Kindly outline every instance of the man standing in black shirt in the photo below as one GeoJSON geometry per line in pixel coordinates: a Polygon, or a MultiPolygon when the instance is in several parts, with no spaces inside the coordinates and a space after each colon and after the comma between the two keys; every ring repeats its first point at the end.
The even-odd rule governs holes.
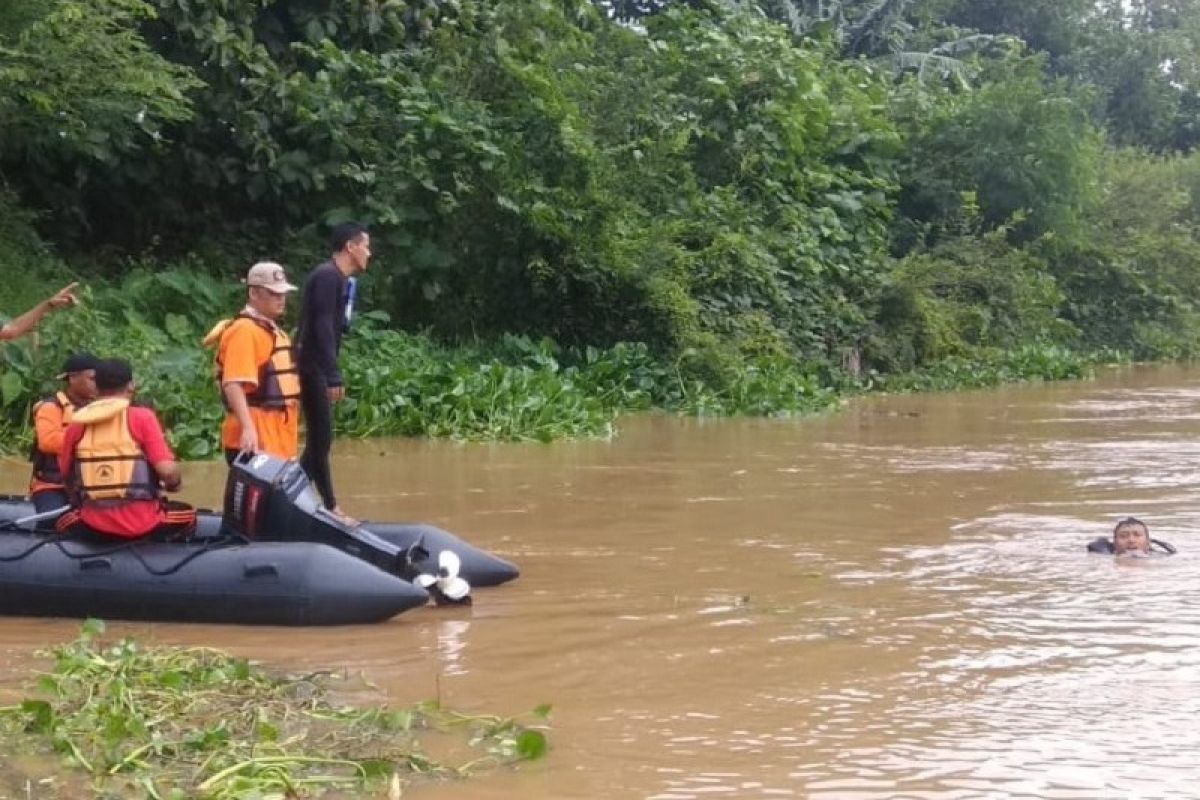
{"type": "Polygon", "coordinates": [[[330,473],[329,456],[333,440],[332,421],[332,405],[344,399],[345,389],[337,361],[342,334],[348,326],[351,312],[349,283],[353,276],[366,271],[371,254],[369,231],[360,223],[348,222],[335,226],[331,238],[331,258],[312,269],[304,284],[296,346],[301,388],[301,401],[306,420],[306,438],[301,464],[319,492],[326,507],[351,522],[337,504],[330,473]]]}

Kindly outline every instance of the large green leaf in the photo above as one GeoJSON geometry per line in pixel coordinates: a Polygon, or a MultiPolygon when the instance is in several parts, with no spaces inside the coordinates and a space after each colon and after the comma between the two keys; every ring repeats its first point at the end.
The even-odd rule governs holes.
{"type": "Polygon", "coordinates": [[[9,406],[18,400],[22,395],[24,390],[24,386],[20,377],[14,372],[6,370],[0,376],[0,399],[4,406],[9,406]]]}

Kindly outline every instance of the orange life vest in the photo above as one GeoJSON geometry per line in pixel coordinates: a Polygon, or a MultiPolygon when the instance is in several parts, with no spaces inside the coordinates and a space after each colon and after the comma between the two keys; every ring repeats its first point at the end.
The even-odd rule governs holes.
{"type": "MultiPolygon", "coordinates": [[[[41,450],[35,436],[30,455],[30,460],[33,466],[33,479],[35,483],[48,484],[61,486],[64,480],[58,465],[58,455],[54,453],[47,453],[41,450]]],[[[44,403],[51,403],[58,406],[62,411],[62,425],[64,429],[71,421],[76,408],[65,392],[59,392],[43,399],[34,409],[36,417],[37,407],[44,403]]]]}
{"type": "Polygon", "coordinates": [[[82,424],[85,429],[74,449],[73,470],[73,484],[82,501],[115,504],[128,500],[156,499],[159,495],[158,480],[139,443],[133,438],[128,425],[129,399],[110,397],[94,401],[75,413],[72,422],[82,424]]]}
{"type": "Polygon", "coordinates": [[[248,406],[276,410],[286,410],[290,402],[300,399],[300,388],[298,372],[290,339],[281,328],[253,315],[242,313],[232,320],[221,320],[204,339],[205,346],[217,344],[218,355],[215,361],[215,370],[219,389],[223,384],[223,368],[219,357],[220,343],[229,332],[243,320],[256,325],[271,335],[273,344],[270,358],[260,366],[256,389],[246,394],[248,406]]]}

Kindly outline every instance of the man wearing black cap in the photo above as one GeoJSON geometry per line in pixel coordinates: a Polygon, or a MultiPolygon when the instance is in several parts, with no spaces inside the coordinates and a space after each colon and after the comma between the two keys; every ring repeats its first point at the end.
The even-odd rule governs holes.
{"type": "Polygon", "coordinates": [[[32,476],[29,490],[32,501],[38,514],[65,507],[69,504],[58,464],[58,456],[62,448],[65,432],[76,410],[84,406],[96,397],[95,370],[98,360],[90,353],[82,352],[69,356],[57,378],[65,382],[62,390],[39,401],[33,408],[35,440],[31,450],[32,476]]]}
{"type": "Polygon", "coordinates": [[[185,503],[165,503],[161,491],[176,492],[182,483],[179,466],[165,439],[161,425],[152,409],[129,405],[134,392],[132,371],[127,361],[103,360],[96,366],[97,399],[76,413],[66,432],[58,463],[74,508],[59,518],[57,529],[63,533],[88,531],[131,540],[153,534],[158,538],[187,538],[195,531],[196,511],[185,503]]]}

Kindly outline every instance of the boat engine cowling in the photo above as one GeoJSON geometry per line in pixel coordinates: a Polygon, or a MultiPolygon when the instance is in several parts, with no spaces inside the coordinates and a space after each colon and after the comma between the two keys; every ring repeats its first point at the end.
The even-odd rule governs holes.
{"type": "Polygon", "coordinates": [[[325,544],[359,557],[386,571],[411,580],[418,572],[411,564],[429,557],[419,543],[404,549],[359,526],[350,526],[326,509],[304,471],[297,462],[263,454],[241,453],[234,459],[228,475],[224,503],[224,531],[252,540],[265,541],[305,541],[325,544]]]}

